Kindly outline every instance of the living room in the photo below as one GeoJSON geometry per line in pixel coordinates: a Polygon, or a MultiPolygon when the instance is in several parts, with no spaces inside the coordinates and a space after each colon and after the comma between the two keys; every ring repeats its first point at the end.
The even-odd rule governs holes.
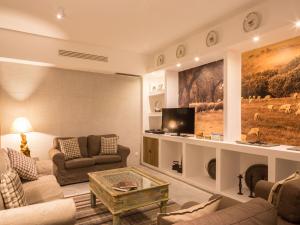
{"type": "Polygon", "coordinates": [[[0,225],[101,224],[187,225],[216,224],[256,224],[273,225],[300,224],[300,92],[299,78],[300,54],[300,2],[296,0],[236,0],[142,1],[138,0],[88,1],[72,1],[0,0],[0,165],[0,225]]]}

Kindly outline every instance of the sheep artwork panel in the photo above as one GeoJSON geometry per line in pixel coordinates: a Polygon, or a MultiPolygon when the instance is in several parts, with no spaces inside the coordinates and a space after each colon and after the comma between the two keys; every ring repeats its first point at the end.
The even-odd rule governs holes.
{"type": "Polygon", "coordinates": [[[224,72],[223,73],[224,64],[223,60],[213,62],[183,71],[179,72],[179,107],[191,107],[195,108],[195,134],[200,136],[203,135],[208,136],[215,133],[223,134],[224,127],[223,118],[223,107],[224,109],[223,96],[224,96],[223,92],[224,72]]]}
{"type": "Polygon", "coordinates": [[[300,146],[300,37],[296,37],[285,41],[249,51],[242,54],[242,96],[241,101],[242,123],[242,136],[249,141],[253,141],[253,128],[259,129],[259,141],[268,143],[300,146]]]}

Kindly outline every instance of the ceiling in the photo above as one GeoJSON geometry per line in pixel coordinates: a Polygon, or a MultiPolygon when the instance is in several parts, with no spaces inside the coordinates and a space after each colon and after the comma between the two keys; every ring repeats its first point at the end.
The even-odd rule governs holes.
{"type": "Polygon", "coordinates": [[[238,10],[246,8],[263,0],[165,0],[20,0],[0,0],[0,28],[15,30],[44,36],[106,47],[121,50],[145,54],[150,54],[187,35],[207,25],[229,16],[237,12],[238,10]],[[64,8],[66,16],[64,20],[57,20],[55,16],[60,7],[64,8]]]}

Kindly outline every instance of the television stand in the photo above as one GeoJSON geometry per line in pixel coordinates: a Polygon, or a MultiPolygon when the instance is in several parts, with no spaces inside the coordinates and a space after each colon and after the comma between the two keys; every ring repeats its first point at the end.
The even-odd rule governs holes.
{"type": "Polygon", "coordinates": [[[184,137],[188,137],[188,135],[184,134],[176,133],[178,134],[172,134],[169,136],[173,136],[184,137]]]}

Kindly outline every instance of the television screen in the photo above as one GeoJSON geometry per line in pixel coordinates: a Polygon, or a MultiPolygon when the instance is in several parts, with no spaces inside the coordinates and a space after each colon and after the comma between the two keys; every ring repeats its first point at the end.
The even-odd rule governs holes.
{"type": "Polygon", "coordinates": [[[165,132],[170,133],[177,133],[177,135],[180,135],[180,133],[187,134],[194,134],[195,126],[195,109],[193,108],[163,108],[162,111],[162,128],[165,132]]]}

